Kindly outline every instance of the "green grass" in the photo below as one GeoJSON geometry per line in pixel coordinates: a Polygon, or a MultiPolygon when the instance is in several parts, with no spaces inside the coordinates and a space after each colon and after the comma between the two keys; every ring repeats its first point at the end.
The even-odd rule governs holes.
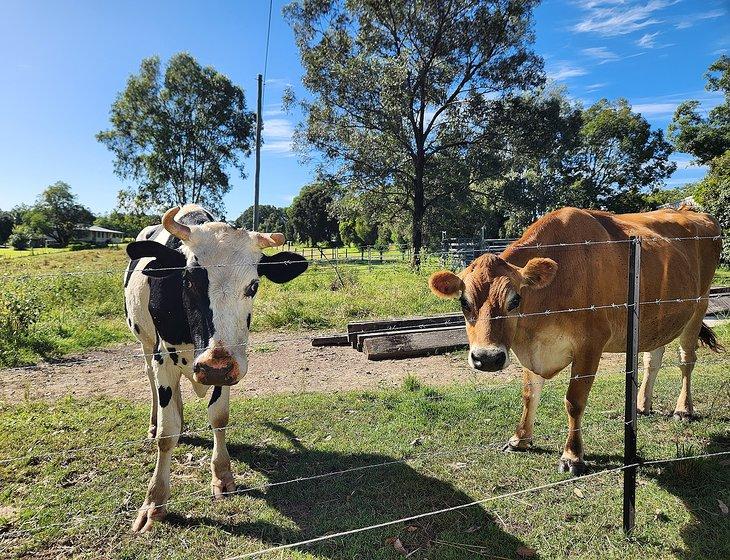
{"type": "MultiPolygon", "coordinates": [[[[13,260],[7,274],[16,278],[0,278],[0,363],[0,367],[34,363],[41,358],[53,357],[113,343],[134,340],[124,322],[122,276],[127,263],[126,253],[120,249],[101,249],[39,256],[13,260]],[[9,311],[20,309],[32,311],[31,321],[24,314],[19,318],[9,311]],[[17,323],[28,327],[19,329],[17,323]]],[[[372,265],[356,265],[314,265],[302,276],[287,284],[278,285],[263,280],[254,310],[252,331],[319,329],[342,330],[350,320],[427,313],[453,310],[453,306],[431,296],[426,279],[435,266],[426,267],[419,273],[412,272],[405,262],[372,265]]]]}
{"type": "MultiPolygon", "coordinates": [[[[0,404],[0,460],[29,453],[35,457],[0,465],[0,550],[2,557],[218,558],[418,514],[568,478],[555,470],[565,433],[563,399],[566,383],[564,376],[547,384],[538,415],[535,451],[521,454],[502,454],[496,448],[511,435],[520,412],[520,387],[514,382],[487,386],[464,384],[435,390],[410,377],[402,389],[234,399],[228,440],[239,489],[412,457],[410,461],[314,480],[257,489],[214,504],[207,497],[211,440],[209,433],[185,437],[175,451],[172,466],[173,485],[169,518],[146,536],[132,536],[127,529],[142,499],[155,459],[152,445],[116,443],[145,437],[148,406],[107,399],[0,404]],[[45,453],[98,445],[97,449],[37,458],[45,453]],[[70,521],[70,526],[40,528],[70,521]]],[[[719,508],[718,500],[730,505],[730,475],[726,457],[641,468],[637,493],[637,529],[630,540],[621,531],[621,477],[611,474],[453,512],[266,556],[279,559],[401,559],[387,539],[397,536],[415,560],[480,558],[476,550],[491,558],[516,558],[520,546],[535,549],[540,558],[730,558],[730,524],[719,508]]],[[[676,367],[660,373],[656,390],[655,415],[639,420],[639,454],[646,460],[729,450],[727,365],[703,351],[693,378],[695,406],[701,418],[693,423],[675,422],[662,413],[671,412],[680,387],[676,367]]],[[[587,458],[594,472],[622,465],[623,376],[606,373],[596,380],[584,423],[587,458]]],[[[189,429],[206,426],[205,402],[187,403],[185,417],[189,429]]],[[[728,342],[728,328],[719,332],[728,342]]]]}
{"type": "Polygon", "coordinates": [[[56,253],[68,252],[69,248],[30,248],[26,250],[16,250],[11,247],[0,248],[0,260],[8,258],[29,257],[34,256],[55,254],[56,253]]]}
{"type": "Polygon", "coordinates": [[[715,275],[713,279],[713,285],[730,285],[730,269],[722,267],[716,270],[715,275]]]}

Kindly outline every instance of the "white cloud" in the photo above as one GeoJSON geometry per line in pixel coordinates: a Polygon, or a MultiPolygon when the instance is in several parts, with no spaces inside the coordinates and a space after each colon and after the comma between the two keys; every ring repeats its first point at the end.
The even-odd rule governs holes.
{"type": "Polygon", "coordinates": [[[608,83],[593,83],[595,84],[590,84],[586,86],[585,87],[585,91],[588,93],[594,92],[604,88],[604,87],[608,85],[608,83]]]}
{"type": "Polygon", "coordinates": [[[271,118],[263,120],[263,140],[262,151],[290,156],[293,156],[293,151],[292,138],[294,130],[291,122],[283,118],[271,118]]]}
{"type": "Polygon", "coordinates": [[[726,12],[721,9],[717,9],[706,12],[682,15],[680,21],[674,25],[678,29],[685,29],[693,26],[701,21],[709,19],[715,19],[723,16],[726,12]]]}
{"type": "Polygon", "coordinates": [[[655,18],[654,14],[675,3],[679,0],[651,0],[646,3],[638,3],[631,5],[626,1],[608,0],[584,0],[578,2],[579,6],[588,12],[585,18],[572,27],[575,32],[590,33],[596,33],[603,36],[615,36],[628,34],[662,22],[655,18]]]}
{"type": "Polygon", "coordinates": [[[556,61],[548,71],[548,75],[552,80],[557,81],[563,80],[569,78],[586,75],[588,72],[583,68],[573,65],[566,61],[556,61]]]}
{"type": "Polygon", "coordinates": [[[632,106],[633,112],[638,112],[647,117],[671,116],[674,112],[678,104],[676,103],[657,102],[653,103],[639,103],[632,106]]]}
{"type": "Polygon", "coordinates": [[[653,33],[647,33],[641,36],[641,38],[635,43],[639,46],[645,48],[654,48],[656,45],[656,38],[661,32],[655,32],[653,33]]]}
{"type": "Polygon", "coordinates": [[[602,47],[596,47],[586,48],[581,51],[586,55],[595,58],[601,61],[601,63],[616,61],[620,58],[617,54],[611,51],[605,47],[601,46],[602,47]]]}

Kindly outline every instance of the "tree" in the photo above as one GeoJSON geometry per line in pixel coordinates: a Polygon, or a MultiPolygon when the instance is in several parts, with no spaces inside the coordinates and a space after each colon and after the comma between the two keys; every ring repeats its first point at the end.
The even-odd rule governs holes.
{"type": "Polygon", "coordinates": [[[142,60],[139,74],[131,76],[124,91],[119,94],[111,108],[111,129],[97,133],[97,139],[115,155],[114,170],[119,177],[136,182],[138,187],[130,193],[139,209],[163,208],[186,203],[200,203],[219,213],[222,209],[222,198],[231,188],[226,168],[233,167],[243,168],[242,157],[250,155],[255,117],[247,109],[243,90],[213,68],[203,67],[189,54],[179,53],[171,58],[163,74],[158,56],[142,60]]]}
{"type": "Polygon", "coordinates": [[[414,264],[418,266],[423,239],[424,218],[428,209],[457,186],[465,194],[484,167],[474,164],[472,152],[483,152],[492,120],[488,106],[495,97],[542,83],[542,61],[529,50],[533,39],[531,29],[534,0],[433,0],[394,2],[382,0],[305,0],[289,4],[284,10],[293,27],[305,72],[303,81],[313,98],[300,103],[306,119],[295,135],[297,146],[316,149],[323,157],[323,165],[332,165],[340,182],[360,192],[376,191],[383,203],[406,213],[410,217],[414,264]]]}
{"type": "Polygon", "coordinates": [[[125,237],[136,237],[142,229],[149,226],[159,224],[161,219],[159,215],[130,212],[123,212],[118,210],[114,210],[108,214],[97,217],[94,221],[94,225],[120,231],[122,231],[125,237]]]}
{"type": "Polygon", "coordinates": [[[730,56],[722,55],[717,61],[710,66],[706,76],[707,81],[706,89],[710,91],[718,91],[724,93],[724,102],[709,111],[707,117],[703,117],[699,110],[700,102],[695,100],[686,101],[678,106],[675,112],[674,117],[668,128],[669,136],[678,150],[693,155],[699,164],[705,165],[710,163],[714,158],[721,156],[730,150],[730,56]]]}
{"type": "Polygon", "coordinates": [[[5,244],[9,237],[12,232],[13,227],[15,223],[12,213],[0,211],[0,244],[5,244]]]}
{"type": "MultiPolygon", "coordinates": [[[[272,205],[259,205],[259,230],[263,232],[280,232],[289,237],[289,222],[286,209],[277,207],[272,205]]],[[[242,227],[251,230],[253,227],[253,205],[247,208],[234,222],[237,227],[242,227]]]]}
{"type": "Polygon", "coordinates": [[[49,237],[62,246],[66,246],[73,236],[75,228],[81,225],[88,225],[93,222],[94,216],[87,208],[77,202],[76,196],[72,193],[69,185],[62,181],[58,181],[44,190],[38,198],[37,202],[22,215],[23,223],[33,231],[38,232],[49,237]]]}
{"type": "Polygon", "coordinates": [[[337,220],[333,217],[333,208],[335,201],[334,189],[330,184],[322,182],[305,185],[294,199],[287,212],[294,234],[302,241],[314,244],[321,242],[329,242],[336,241],[339,236],[339,229],[337,220]]]}
{"type": "Polygon", "coordinates": [[[30,246],[32,238],[27,227],[22,225],[13,227],[12,233],[9,237],[8,242],[15,250],[26,250],[30,246]]]}
{"type": "MultiPolygon", "coordinates": [[[[710,163],[710,169],[706,177],[697,184],[694,196],[704,209],[715,217],[720,224],[724,232],[730,231],[730,149],[723,154],[713,159],[710,163]]],[[[722,260],[725,265],[730,264],[730,243],[725,237],[722,260]]]]}
{"type": "Polygon", "coordinates": [[[677,165],[669,160],[672,150],[671,144],[665,140],[661,130],[652,131],[650,125],[640,114],[632,112],[630,104],[624,98],[613,102],[603,99],[583,111],[578,147],[571,155],[571,171],[573,181],[566,195],[566,203],[589,208],[601,208],[618,212],[639,209],[635,207],[642,202],[641,194],[658,186],[675,171],[677,165]]]}

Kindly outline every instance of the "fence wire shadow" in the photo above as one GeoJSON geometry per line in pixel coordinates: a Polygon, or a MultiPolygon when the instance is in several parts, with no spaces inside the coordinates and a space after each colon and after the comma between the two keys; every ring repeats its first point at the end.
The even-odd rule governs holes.
{"type": "MultiPolygon", "coordinates": [[[[208,517],[168,514],[168,521],[179,526],[211,525],[237,536],[245,536],[260,540],[263,545],[275,546],[283,543],[304,540],[324,534],[343,531],[371,523],[471,502],[476,499],[441,479],[421,473],[397,457],[375,453],[348,454],[306,448],[293,432],[278,423],[267,423],[267,427],[286,436],[295,450],[269,445],[264,448],[232,442],[227,445],[232,459],[265,476],[272,485],[264,491],[255,489],[245,495],[262,500],[294,523],[300,530],[288,530],[267,521],[255,521],[227,524],[208,517]],[[356,468],[389,461],[395,461],[384,469],[362,470],[324,481],[313,480],[297,484],[274,485],[278,483],[307,476],[316,471],[356,468]]],[[[465,545],[482,546],[486,541],[490,546],[490,553],[497,557],[513,557],[518,547],[525,546],[524,542],[503,530],[493,516],[481,507],[474,507],[401,526],[394,526],[348,538],[321,542],[305,547],[307,552],[332,559],[371,558],[375,550],[388,546],[387,537],[397,537],[414,558],[428,558],[434,547],[442,548],[438,540],[454,540],[465,545]]],[[[185,436],[180,442],[212,450],[211,439],[196,436],[185,436]]],[[[393,550],[393,557],[400,555],[393,550]]]]}

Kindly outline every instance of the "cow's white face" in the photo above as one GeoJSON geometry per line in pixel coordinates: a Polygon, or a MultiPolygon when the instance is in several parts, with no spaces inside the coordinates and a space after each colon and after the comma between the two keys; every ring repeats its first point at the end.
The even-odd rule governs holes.
{"type": "Polygon", "coordinates": [[[258,288],[259,278],[257,269],[262,253],[254,234],[219,222],[212,222],[192,227],[189,238],[183,241],[184,252],[188,258],[188,266],[183,276],[183,296],[196,350],[193,370],[196,381],[207,385],[236,384],[248,370],[247,349],[254,297],[258,288]]]}
{"type": "MultiPolygon", "coordinates": [[[[181,253],[153,241],[141,241],[128,245],[127,252],[134,258],[141,256],[154,256],[155,260],[143,272],[161,283],[155,291],[158,301],[150,300],[150,307],[161,321],[176,316],[175,322],[186,324],[194,347],[193,377],[197,382],[207,385],[232,385],[237,383],[248,370],[247,349],[254,299],[258,289],[260,275],[278,283],[287,282],[305,271],[308,263],[302,256],[288,252],[280,252],[270,257],[262,253],[262,248],[279,246],[285,242],[281,233],[267,234],[247,231],[221,222],[207,222],[190,226],[174,220],[180,209],[176,208],[166,212],[162,224],[168,232],[182,241],[181,253]],[[177,306],[177,310],[170,310],[169,306],[177,306]]],[[[173,324],[171,330],[182,328],[173,324]]]]}

